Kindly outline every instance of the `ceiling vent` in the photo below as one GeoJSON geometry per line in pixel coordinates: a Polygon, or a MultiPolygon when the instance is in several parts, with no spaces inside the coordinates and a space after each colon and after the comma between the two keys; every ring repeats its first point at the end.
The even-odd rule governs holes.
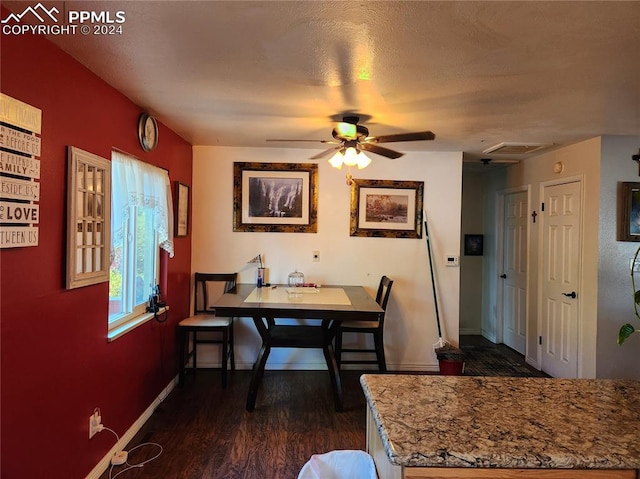
{"type": "Polygon", "coordinates": [[[492,153],[495,154],[529,154],[540,150],[546,148],[551,145],[539,143],[524,143],[506,142],[502,142],[483,151],[484,154],[492,153]]]}

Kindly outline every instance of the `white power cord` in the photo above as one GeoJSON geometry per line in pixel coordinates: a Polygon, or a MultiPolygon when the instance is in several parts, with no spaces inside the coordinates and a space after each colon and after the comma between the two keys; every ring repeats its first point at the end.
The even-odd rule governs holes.
{"type": "MultiPolygon", "coordinates": [[[[159,457],[163,451],[163,447],[157,443],[149,442],[138,445],[132,448],[128,451],[123,451],[125,450],[115,452],[111,459],[111,466],[109,472],[109,479],[114,479],[124,472],[134,468],[139,468],[159,457]],[[129,463],[128,460],[129,453],[144,446],[149,446],[149,445],[158,447],[159,449],[158,453],[152,457],[139,463],[133,464],[129,463]],[[114,466],[126,465],[125,468],[119,471],[114,475],[113,474],[114,466]]],[[[97,433],[106,430],[112,432],[116,437],[118,443],[120,440],[118,434],[113,430],[100,424],[97,429],[97,433]]]]}

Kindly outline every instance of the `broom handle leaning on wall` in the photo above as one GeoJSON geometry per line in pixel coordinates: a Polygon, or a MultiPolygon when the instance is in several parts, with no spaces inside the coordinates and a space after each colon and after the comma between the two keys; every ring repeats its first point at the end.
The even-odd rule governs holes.
{"type": "Polygon", "coordinates": [[[424,219],[425,232],[427,247],[430,270],[433,292],[437,325],[438,331],[439,339],[442,339],[442,335],[439,314],[437,295],[436,288],[432,257],[429,232],[427,224],[426,215],[423,213],[425,220],[424,219]]]}

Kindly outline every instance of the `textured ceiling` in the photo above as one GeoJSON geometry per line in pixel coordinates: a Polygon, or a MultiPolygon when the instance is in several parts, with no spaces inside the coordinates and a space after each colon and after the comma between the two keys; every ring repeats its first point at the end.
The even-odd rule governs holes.
{"type": "MultiPolygon", "coordinates": [[[[392,144],[398,151],[419,150],[462,151],[470,158],[483,156],[481,151],[500,142],[531,142],[564,145],[602,134],[640,134],[640,1],[612,2],[489,2],[253,1],[185,1],[41,2],[62,10],[124,11],[126,15],[122,36],[72,35],[51,37],[52,41],[193,144],[325,148],[322,144],[265,143],[266,138],[330,140],[333,123],[345,112],[358,112],[373,136],[431,129],[436,135],[436,141],[392,144]]],[[[2,2],[14,10],[24,8],[25,2],[2,2]]]]}

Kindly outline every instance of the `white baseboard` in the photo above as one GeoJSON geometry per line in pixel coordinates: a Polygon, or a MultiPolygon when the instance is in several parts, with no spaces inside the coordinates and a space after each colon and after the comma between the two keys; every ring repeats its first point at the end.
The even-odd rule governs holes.
{"type": "Polygon", "coordinates": [[[481,334],[484,338],[494,343],[495,344],[497,344],[497,339],[495,334],[490,334],[483,330],[481,334]]]}
{"type": "MultiPolygon", "coordinates": [[[[120,438],[120,439],[108,452],[86,477],[86,479],[99,479],[102,474],[107,470],[111,463],[111,459],[116,452],[124,450],[126,446],[133,438],[151,416],[159,404],[164,400],[177,384],[179,378],[176,376],[143,413],[120,438]]],[[[110,434],[111,433],[103,431],[102,433],[110,434]]],[[[108,427],[108,424],[104,426],[108,427]]]]}
{"type": "Polygon", "coordinates": [[[526,363],[538,370],[541,371],[541,366],[537,361],[536,359],[528,356],[525,359],[526,363]]]}
{"type": "Polygon", "coordinates": [[[460,328],[459,333],[460,336],[465,335],[482,335],[482,331],[481,329],[469,328],[460,328]]]}

